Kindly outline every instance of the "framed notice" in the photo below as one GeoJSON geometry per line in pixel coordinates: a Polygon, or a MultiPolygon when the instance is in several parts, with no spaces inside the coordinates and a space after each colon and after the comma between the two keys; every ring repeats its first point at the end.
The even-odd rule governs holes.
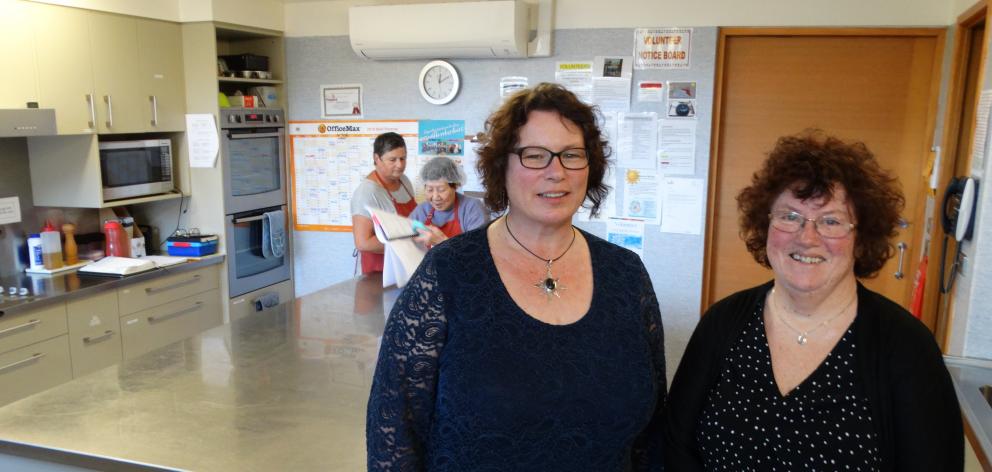
{"type": "Polygon", "coordinates": [[[335,118],[339,119],[358,118],[362,116],[363,105],[362,100],[362,86],[359,84],[342,84],[338,85],[323,85],[320,87],[321,101],[321,108],[322,118],[335,118]]]}
{"type": "Polygon", "coordinates": [[[692,32],[692,28],[639,28],[634,30],[634,69],[688,69],[690,65],[690,47],[692,32]]]}

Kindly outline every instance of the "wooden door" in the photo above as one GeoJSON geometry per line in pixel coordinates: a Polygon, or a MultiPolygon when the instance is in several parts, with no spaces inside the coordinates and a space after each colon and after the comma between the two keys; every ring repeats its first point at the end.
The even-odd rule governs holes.
{"type": "Polygon", "coordinates": [[[772,272],[759,266],[746,250],[739,236],[735,195],[750,182],[752,176],[780,136],[798,133],[808,128],[818,128],[841,139],[863,141],[883,165],[900,177],[907,202],[903,217],[908,223],[892,244],[906,243],[902,279],[895,278],[899,255],[889,261],[876,278],[864,281],[867,286],[908,307],[920,248],[925,190],[923,174],[932,142],[943,33],[939,30],[917,29],[774,31],[742,30],[721,31],[722,66],[718,77],[716,126],[712,169],[702,309],[731,293],[770,280],[772,272]]]}

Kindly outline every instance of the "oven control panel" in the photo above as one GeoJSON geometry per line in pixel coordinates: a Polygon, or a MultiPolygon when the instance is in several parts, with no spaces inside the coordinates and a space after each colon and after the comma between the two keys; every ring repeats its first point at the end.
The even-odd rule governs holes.
{"type": "Polygon", "coordinates": [[[285,123],[283,110],[279,109],[265,108],[225,108],[220,110],[221,124],[221,129],[242,128],[262,128],[283,127],[285,123]]]}

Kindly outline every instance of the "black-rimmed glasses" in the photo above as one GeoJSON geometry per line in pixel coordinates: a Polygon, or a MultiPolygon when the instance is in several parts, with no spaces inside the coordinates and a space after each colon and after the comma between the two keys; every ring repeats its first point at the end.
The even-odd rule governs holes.
{"type": "Polygon", "coordinates": [[[816,232],[821,236],[827,238],[841,238],[846,236],[857,226],[843,217],[832,215],[824,215],[817,218],[809,218],[795,211],[782,210],[780,211],[775,211],[769,214],[772,227],[781,231],[792,233],[798,232],[803,229],[807,221],[813,222],[816,232]]]}
{"type": "Polygon", "coordinates": [[[553,152],[545,148],[537,146],[530,146],[516,149],[513,153],[518,156],[523,167],[531,169],[543,169],[549,166],[554,158],[558,157],[561,164],[565,169],[576,170],[580,170],[589,166],[589,160],[587,150],[583,148],[572,148],[563,150],[559,152],[553,152]]]}

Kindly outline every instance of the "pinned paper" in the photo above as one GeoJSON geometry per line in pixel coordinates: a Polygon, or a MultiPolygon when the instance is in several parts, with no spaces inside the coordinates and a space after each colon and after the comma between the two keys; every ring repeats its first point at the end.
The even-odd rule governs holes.
{"type": "Polygon", "coordinates": [[[213,114],[186,114],[187,142],[190,168],[211,168],[215,166],[219,148],[219,137],[213,114]]]}

